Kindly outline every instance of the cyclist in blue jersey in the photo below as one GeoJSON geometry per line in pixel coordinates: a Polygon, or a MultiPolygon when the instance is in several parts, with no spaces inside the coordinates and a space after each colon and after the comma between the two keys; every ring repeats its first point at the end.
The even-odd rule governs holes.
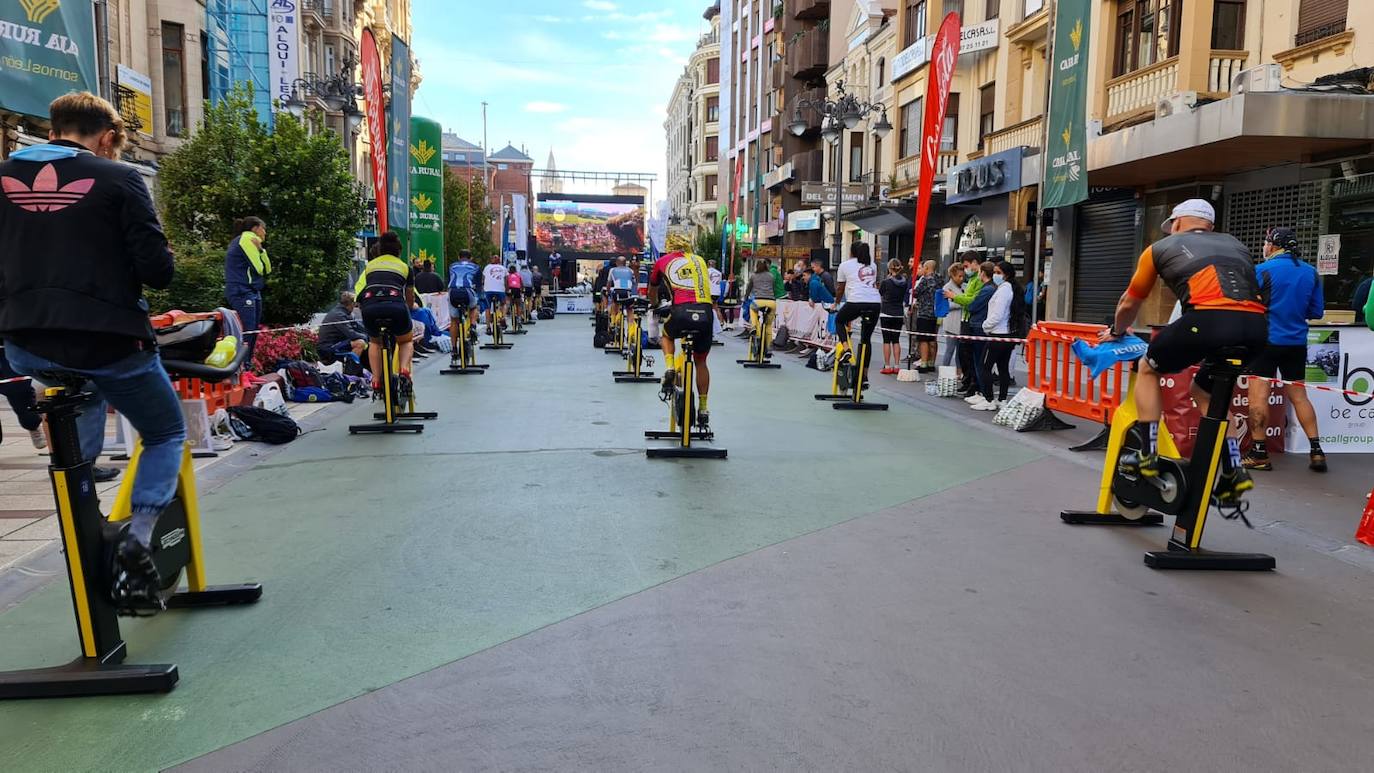
{"type": "Polygon", "coordinates": [[[458,340],[461,315],[468,315],[470,329],[475,330],[477,325],[478,297],[476,282],[481,270],[472,259],[470,250],[461,250],[457,261],[450,266],[448,284],[450,307],[450,335],[454,351],[458,351],[458,340]]]}

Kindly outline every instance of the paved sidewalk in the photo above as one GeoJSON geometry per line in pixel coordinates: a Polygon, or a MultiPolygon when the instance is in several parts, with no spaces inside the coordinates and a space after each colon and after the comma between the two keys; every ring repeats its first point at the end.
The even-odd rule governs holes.
{"type": "MultiPolygon", "coordinates": [[[[60,537],[54,511],[53,495],[47,470],[48,460],[47,452],[34,449],[27,431],[22,428],[6,402],[0,401],[0,432],[4,433],[0,447],[0,573],[45,554],[56,546],[60,537]]],[[[241,442],[216,457],[195,460],[195,468],[200,474],[231,459],[243,461],[266,447],[262,444],[241,442]]],[[[292,404],[288,408],[298,423],[331,404],[292,404]]],[[[112,500],[124,477],[122,472],[120,477],[96,487],[103,500],[112,500]]],[[[125,468],[127,463],[102,457],[99,465],[125,468]]],[[[112,419],[107,424],[107,443],[113,439],[115,423],[112,419]]]]}

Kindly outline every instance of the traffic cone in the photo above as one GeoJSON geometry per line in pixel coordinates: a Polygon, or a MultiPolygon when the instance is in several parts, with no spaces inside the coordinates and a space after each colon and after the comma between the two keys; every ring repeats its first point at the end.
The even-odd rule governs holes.
{"type": "Polygon", "coordinates": [[[1371,491],[1359,525],[1355,535],[1356,540],[1367,545],[1374,546],[1374,490],[1371,491]]]}

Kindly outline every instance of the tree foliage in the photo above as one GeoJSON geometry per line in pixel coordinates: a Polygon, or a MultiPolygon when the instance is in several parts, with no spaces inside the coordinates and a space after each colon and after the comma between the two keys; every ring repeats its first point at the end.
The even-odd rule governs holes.
{"type": "MultiPolygon", "coordinates": [[[[350,174],[347,153],[338,135],[322,127],[316,118],[297,119],[286,113],[277,114],[274,132],[259,123],[249,87],[238,88],[218,104],[208,107],[204,121],[182,146],[164,159],[159,173],[159,201],[164,225],[178,255],[178,272],[210,280],[203,264],[207,255],[218,253],[221,268],[225,249],[235,236],[234,219],[254,214],[267,222],[268,236],[264,243],[274,265],[262,301],[267,323],[298,323],[333,302],[352,265],[355,236],[364,223],[363,189],[350,174]]],[[[197,311],[204,302],[206,287],[193,288],[179,282],[157,301],[197,311]]],[[[223,296],[222,268],[212,286],[223,296]]]]}
{"type": "Polygon", "coordinates": [[[707,259],[718,259],[721,253],[723,237],[721,230],[717,227],[703,228],[697,231],[693,245],[694,253],[707,259]]]}
{"type": "Polygon", "coordinates": [[[485,262],[484,258],[499,251],[491,237],[491,226],[495,216],[488,205],[486,190],[482,180],[465,180],[445,165],[443,190],[444,204],[444,242],[445,262],[449,265],[458,260],[459,250],[469,249],[479,264],[485,262]],[[470,208],[469,200],[475,205],[470,208]]]}

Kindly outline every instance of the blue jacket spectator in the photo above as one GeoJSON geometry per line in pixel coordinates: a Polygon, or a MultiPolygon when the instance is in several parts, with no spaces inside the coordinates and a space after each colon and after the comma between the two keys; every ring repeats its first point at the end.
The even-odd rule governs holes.
{"type": "Polygon", "coordinates": [[[988,283],[981,288],[978,293],[970,303],[967,310],[970,316],[969,321],[976,334],[982,335],[983,325],[987,318],[990,302],[997,287],[992,283],[988,283]]]}
{"type": "Polygon", "coordinates": [[[1307,320],[1320,319],[1324,314],[1324,295],[1321,281],[1314,267],[1300,260],[1296,254],[1288,249],[1281,249],[1272,253],[1268,259],[1257,266],[1258,279],[1268,290],[1269,343],[1278,346],[1306,346],[1308,327],[1307,320]]]}
{"type": "Polygon", "coordinates": [[[1355,312],[1355,323],[1366,323],[1366,317],[1364,309],[1368,302],[1371,291],[1371,286],[1374,285],[1374,277],[1366,277],[1356,287],[1352,301],[1352,307],[1355,312]]]}
{"type": "Polygon", "coordinates": [[[835,298],[833,292],[827,287],[822,278],[821,275],[813,273],[809,281],[808,288],[809,300],[813,302],[828,304],[834,303],[835,298]]]}

